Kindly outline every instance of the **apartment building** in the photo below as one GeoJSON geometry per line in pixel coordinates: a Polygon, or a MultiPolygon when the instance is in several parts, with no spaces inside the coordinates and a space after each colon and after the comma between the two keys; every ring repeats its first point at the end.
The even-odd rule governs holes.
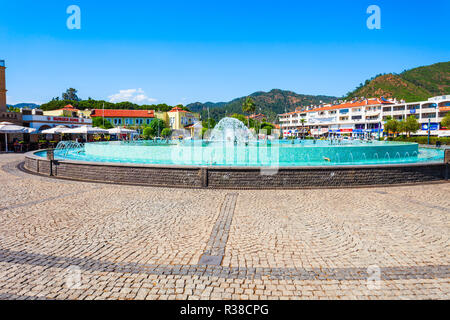
{"type": "Polygon", "coordinates": [[[441,128],[440,123],[442,119],[450,110],[450,95],[430,98],[426,101],[407,103],[381,98],[361,99],[359,100],[330,105],[325,105],[318,107],[311,107],[304,110],[299,110],[279,115],[279,120],[283,136],[300,136],[305,133],[309,133],[315,136],[319,136],[333,134],[348,134],[353,136],[382,134],[384,127],[384,123],[389,116],[398,120],[403,120],[410,116],[416,117],[421,125],[421,129],[415,134],[419,135],[428,134],[428,127],[430,127],[432,135],[437,135],[441,130],[445,130],[448,128],[441,128]]]}

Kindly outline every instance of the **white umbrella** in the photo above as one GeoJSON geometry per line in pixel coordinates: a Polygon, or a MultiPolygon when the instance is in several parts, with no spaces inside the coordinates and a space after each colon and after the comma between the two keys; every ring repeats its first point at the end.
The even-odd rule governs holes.
{"type": "Polygon", "coordinates": [[[67,127],[61,125],[53,128],[47,129],[40,132],[43,134],[59,134],[64,132],[64,131],[68,129],[67,127]]]}
{"type": "Polygon", "coordinates": [[[116,128],[109,129],[107,130],[109,134],[127,134],[138,133],[136,132],[138,131],[129,129],[123,128],[118,127],[116,128]]]}
{"type": "Polygon", "coordinates": [[[67,129],[63,131],[62,132],[62,133],[73,134],[100,134],[107,134],[108,132],[107,130],[96,127],[91,127],[84,125],[86,126],[83,126],[71,129],[67,129]]]}
{"type": "Polygon", "coordinates": [[[5,135],[5,151],[8,152],[7,134],[10,133],[32,133],[36,131],[36,129],[29,128],[17,125],[12,124],[7,122],[4,122],[0,123],[0,133],[4,133],[5,135]]]}

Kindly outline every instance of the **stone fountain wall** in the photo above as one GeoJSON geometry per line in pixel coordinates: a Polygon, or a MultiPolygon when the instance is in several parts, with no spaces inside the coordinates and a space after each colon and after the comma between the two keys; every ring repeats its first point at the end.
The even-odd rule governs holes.
{"type": "Polygon", "coordinates": [[[408,164],[384,165],[316,167],[287,167],[281,168],[273,175],[262,172],[260,168],[240,167],[203,167],[187,166],[112,164],[91,162],[71,161],[53,161],[37,156],[33,152],[26,154],[24,168],[30,172],[53,177],[86,181],[153,186],[199,188],[259,189],[278,189],[324,187],[347,187],[381,185],[392,185],[443,181],[448,178],[448,163],[408,164]]]}

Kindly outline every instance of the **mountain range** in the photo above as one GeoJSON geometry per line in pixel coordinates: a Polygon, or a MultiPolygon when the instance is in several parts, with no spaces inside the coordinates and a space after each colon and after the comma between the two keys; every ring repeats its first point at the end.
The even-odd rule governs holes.
{"type": "Polygon", "coordinates": [[[27,108],[32,109],[39,108],[40,106],[40,105],[33,103],[17,103],[19,104],[11,105],[7,104],[7,107],[14,108],[19,108],[17,109],[23,108],[27,108]]]}
{"type": "MultiPolygon", "coordinates": [[[[254,101],[257,107],[256,113],[261,113],[265,115],[269,121],[275,121],[278,114],[289,111],[292,111],[299,107],[311,105],[317,105],[321,103],[330,103],[336,100],[338,98],[333,96],[311,95],[298,94],[291,91],[276,89],[266,92],[261,91],[250,94],[254,101]]],[[[211,102],[203,103],[197,102],[186,105],[191,111],[201,113],[203,119],[207,118],[209,108],[209,117],[217,120],[227,115],[235,113],[242,113],[242,104],[246,97],[240,97],[228,102],[221,102],[215,103],[211,102]]]]}

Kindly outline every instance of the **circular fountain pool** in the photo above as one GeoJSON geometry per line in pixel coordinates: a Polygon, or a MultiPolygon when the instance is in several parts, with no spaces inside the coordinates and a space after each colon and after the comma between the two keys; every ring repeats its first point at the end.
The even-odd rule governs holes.
{"type": "MultiPolygon", "coordinates": [[[[78,160],[92,162],[97,162],[180,165],[193,166],[236,166],[251,167],[276,166],[280,167],[303,166],[367,165],[372,164],[392,164],[430,162],[442,160],[444,155],[442,150],[420,148],[416,143],[342,141],[310,140],[296,141],[270,140],[250,141],[246,143],[222,142],[215,142],[199,140],[170,142],[162,141],[154,142],[150,141],[128,142],[109,142],[87,143],[84,147],[55,150],[55,160],[78,160]]],[[[36,154],[45,157],[47,152],[43,151],[36,154]]]]}
{"type": "Polygon", "coordinates": [[[185,140],[87,143],[83,146],[73,142],[62,142],[53,153],[53,157],[44,150],[26,155],[25,168],[36,173],[72,179],[145,185],[226,188],[291,188],[393,184],[442,180],[448,176],[448,165],[444,163],[444,150],[420,148],[416,143],[403,143],[372,141],[326,140],[280,140],[272,138],[257,140],[253,133],[240,121],[228,117],[221,120],[206,140],[185,140]]]}

